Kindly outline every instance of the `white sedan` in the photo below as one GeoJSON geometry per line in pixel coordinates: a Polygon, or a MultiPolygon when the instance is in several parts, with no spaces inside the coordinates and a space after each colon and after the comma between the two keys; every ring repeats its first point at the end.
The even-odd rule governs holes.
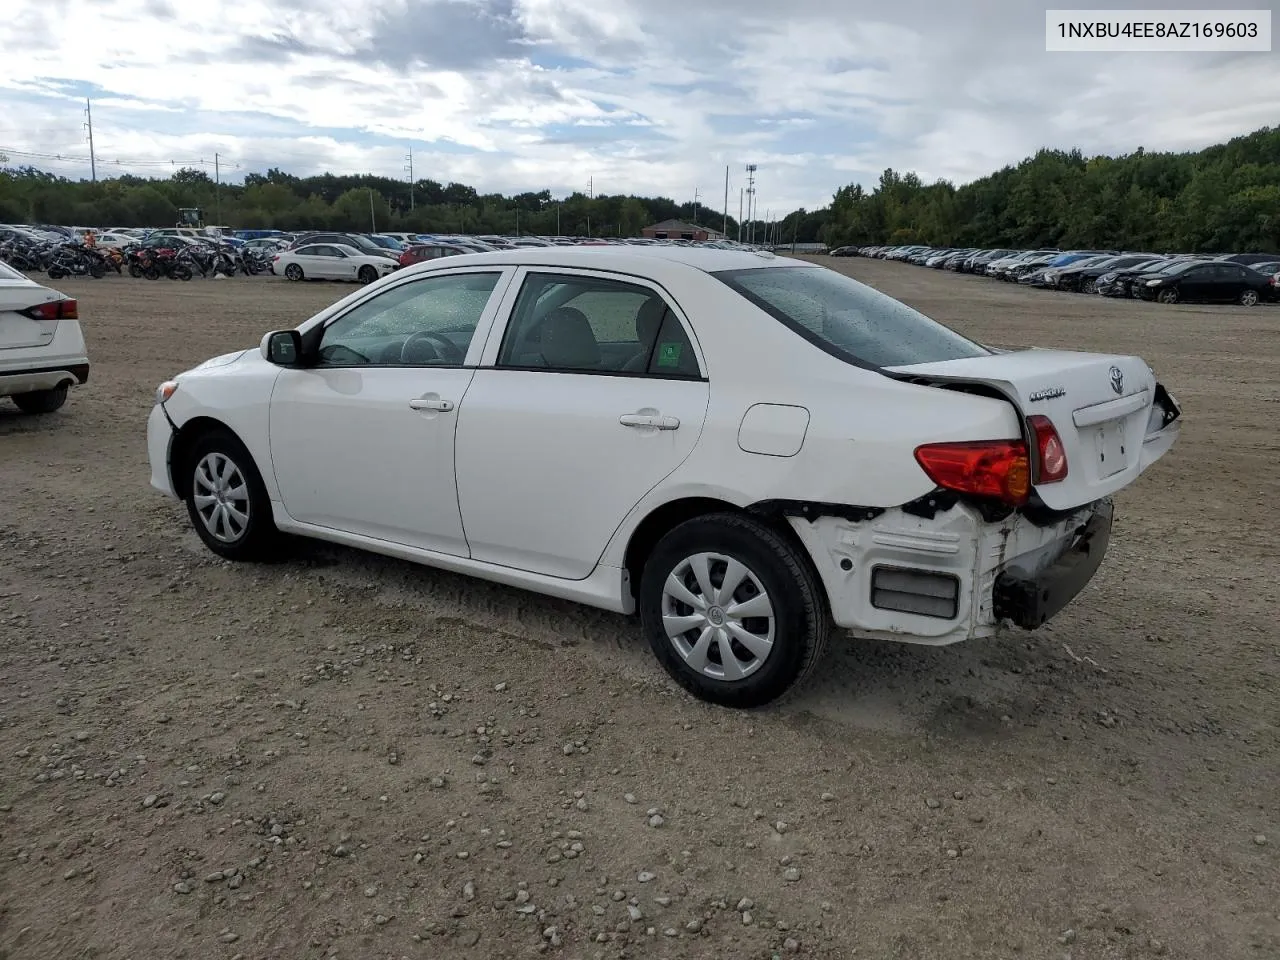
{"type": "Polygon", "coordinates": [[[64,405],[70,386],[85,384],[89,374],[89,362],[78,316],[78,301],[34,281],[0,261],[0,397],[11,397],[21,411],[31,414],[50,414],[64,405]]]}
{"type": "Polygon", "coordinates": [[[516,249],[426,261],[354,293],[293,329],[267,333],[259,347],[216,357],[160,386],[147,429],[152,486],[186,504],[193,526],[210,550],[246,561],[270,554],[286,532],[346,544],[640,617],[655,654],[672,677],[700,698],[737,708],[767,703],[797,685],[818,663],[833,625],[859,636],[937,645],[993,635],[1003,622],[1034,629],[1065,606],[1093,576],[1107,548],[1112,524],[1112,496],[1171,448],[1180,426],[1178,406],[1140,357],[1042,350],[994,352],[837,271],[764,253],[657,246],[516,249]]]}
{"type": "Polygon", "coordinates": [[[352,246],[336,244],[317,243],[279,252],[272,256],[272,272],[295,281],[309,279],[349,280],[369,284],[398,269],[398,261],[382,256],[366,254],[352,246]]]}

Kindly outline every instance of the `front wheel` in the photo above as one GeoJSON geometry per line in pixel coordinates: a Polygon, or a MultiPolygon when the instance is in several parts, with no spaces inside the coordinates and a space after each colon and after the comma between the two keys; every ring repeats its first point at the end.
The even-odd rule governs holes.
{"type": "Polygon", "coordinates": [[[734,514],[715,514],[689,520],[669,532],[657,545],[643,567],[640,590],[640,613],[652,650],[670,677],[699,699],[731,708],[750,708],[770,703],[802,684],[822,658],[831,628],[820,583],[807,556],[772,528],[750,517],[734,514]]]}
{"type": "Polygon", "coordinates": [[[67,271],[58,266],[55,265],[48,268],[47,273],[50,279],[57,280],[62,278],[68,275],[67,271]]]}
{"type": "Polygon", "coordinates": [[[1179,291],[1175,288],[1167,288],[1160,291],[1157,297],[1158,301],[1163,304],[1174,304],[1178,302],[1179,298],[1179,291]]]}
{"type": "Polygon", "coordinates": [[[270,501],[261,477],[247,449],[233,434],[221,429],[205,434],[196,441],[187,459],[187,490],[186,501],[191,522],[204,544],[215,553],[232,560],[266,560],[274,554],[280,538],[272,517],[270,501]]]}
{"type": "Polygon", "coordinates": [[[129,275],[133,278],[137,279],[143,277],[143,269],[138,263],[130,263],[128,269],[129,275]]]}
{"type": "Polygon", "coordinates": [[[367,285],[373,283],[378,279],[376,269],[372,266],[366,265],[361,267],[358,273],[358,278],[361,283],[367,285]]]}
{"type": "Polygon", "coordinates": [[[1239,295],[1239,303],[1244,306],[1255,306],[1259,301],[1259,297],[1257,291],[1250,289],[1246,289],[1239,295]]]}
{"type": "Polygon", "coordinates": [[[54,412],[64,405],[68,396],[68,384],[64,383],[55,388],[18,394],[14,395],[12,399],[21,411],[28,414],[46,414],[54,412]]]}
{"type": "Polygon", "coordinates": [[[287,279],[291,281],[301,281],[303,278],[303,269],[297,264],[289,264],[285,269],[284,274],[287,279]]]}

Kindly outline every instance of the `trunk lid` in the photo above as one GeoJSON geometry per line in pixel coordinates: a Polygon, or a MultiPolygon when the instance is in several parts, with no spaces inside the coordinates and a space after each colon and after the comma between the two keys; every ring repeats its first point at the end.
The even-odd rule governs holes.
{"type": "Polygon", "coordinates": [[[1175,400],[1156,380],[1146,362],[1139,357],[1052,350],[1031,349],[999,353],[995,355],[885,368],[890,375],[937,384],[980,384],[997,390],[1019,410],[1028,440],[1033,436],[1025,423],[1031,415],[1044,415],[1054,424],[1067,455],[1067,475],[1062,480],[1042,485],[1033,481],[1034,489],[1047,506],[1058,511],[1075,508],[1109,495],[1130,484],[1172,446],[1180,427],[1180,411],[1175,400]]]}
{"type": "Polygon", "coordinates": [[[41,347],[52,342],[58,325],[58,320],[34,320],[18,312],[45,302],[63,299],[61,294],[27,279],[8,279],[0,276],[0,350],[41,347]]]}

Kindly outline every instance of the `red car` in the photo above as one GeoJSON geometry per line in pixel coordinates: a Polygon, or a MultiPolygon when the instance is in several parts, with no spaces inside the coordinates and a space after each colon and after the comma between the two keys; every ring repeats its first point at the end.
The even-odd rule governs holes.
{"type": "Polygon", "coordinates": [[[446,256],[466,254],[477,252],[460,246],[444,243],[426,243],[412,245],[403,251],[399,258],[400,267],[406,267],[413,264],[446,256]]]}

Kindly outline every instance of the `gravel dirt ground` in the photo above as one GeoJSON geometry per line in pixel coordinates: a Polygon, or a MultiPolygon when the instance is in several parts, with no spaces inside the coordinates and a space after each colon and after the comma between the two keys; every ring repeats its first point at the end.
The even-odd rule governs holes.
{"type": "Polygon", "coordinates": [[[1280,310],[1157,305],[1043,292],[880,261],[826,261],[985,341],[1143,354],[1185,407],[1184,433],[1176,449],[1120,498],[1111,552],[1095,581],[1046,629],[941,650],[857,641],[837,643],[819,681],[789,706],[741,714],[700,705],[665,680],[632,620],[407,564],[317,544],[274,566],[229,565],[201,548],[181,508],[149,490],[143,428],[156,384],[173,373],[303,319],[352,288],[243,278],[214,282],[60,281],[80,301],[94,372],[59,414],[36,419],[0,403],[0,958],[15,960],[198,958],[739,958],[1274,958],[1280,955],[1280,767],[1276,532],[1280,310]]]}

